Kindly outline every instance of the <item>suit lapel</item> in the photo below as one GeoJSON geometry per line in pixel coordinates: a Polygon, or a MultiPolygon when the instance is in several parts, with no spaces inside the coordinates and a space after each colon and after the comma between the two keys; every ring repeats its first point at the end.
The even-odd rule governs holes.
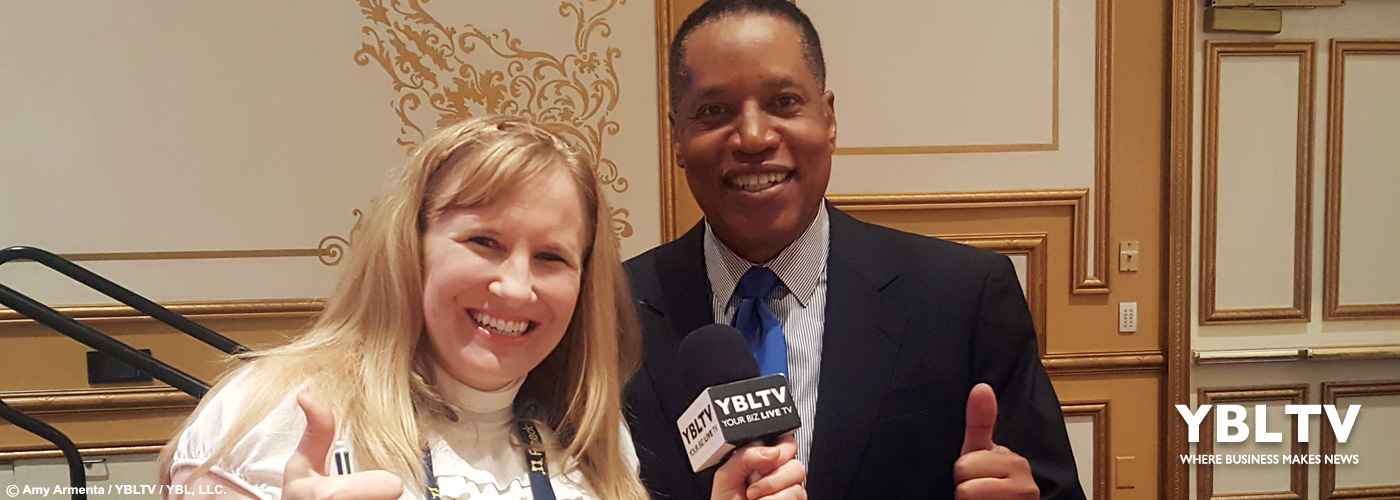
{"type": "Polygon", "coordinates": [[[897,278],[896,257],[888,248],[882,248],[879,233],[828,205],[831,218],[831,246],[827,270],[827,301],[815,427],[809,463],[808,488],[810,498],[845,498],[862,457],[897,353],[904,322],[904,312],[883,290],[897,278]]]}
{"type": "MultiPolygon", "coordinates": [[[[660,294],[638,298],[642,305],[653,313],[641,318],[648,331],[665,333],[648,337],[644,346],[648,352],[645,357],[652,362],[644,365],[667,419],[680,416],[695,398],[682,383],[685,360],[676,359],[680,341],[687,334],[705,325],[713,323],[710,287],[706,272],[703,245],[704,226],[702,221],[676,241],[658,248],[656,275],[660,294]]],[[[698,490],[703,493],[709,493],[713,479],[713,468],[692,476],[698,490]]]]}

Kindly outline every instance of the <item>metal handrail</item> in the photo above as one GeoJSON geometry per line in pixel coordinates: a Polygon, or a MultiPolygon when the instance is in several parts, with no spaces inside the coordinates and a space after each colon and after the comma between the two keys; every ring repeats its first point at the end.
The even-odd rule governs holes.
{"type": "Polygon", "coordinates": [[[129,306],[228,354],[238,354],[246,350],[241,344],[190,320],[166,308],[88,270],[58,255],[38,248],[25,246],[14,246],[0,250],[0,265],[13,261],[24,260],[36,262],[85,285],[92,289],[129,306]]]}
{"type": "MultiPolygon", "coordinates": [[[[0,285],[0,304],[8,307],[20,314],[151,375],[155,378],[196,398],[202,398],[209,388],[207,384],[174,367],[71,318],[54,309],[4,285],[0,285]]],[[[0,265],[14,261],[26,260],[41,264],[228,354],[237,354],[247,351],[242,345],[51,252],[32,247],[16,246],[0,250],[0,265]]],[[[27,415],[0,401],[0,418],[47,440],[62,451],[68,466],[73,500],[86,500],[86,474],[81,455],[76,446],[66,435],[45,423],[27,415]]]]}
{"type": "Polygon", "coordinates": [[[148,373],[157,379],[196,398],[201,398],[208,390],[208,385],[176,368],[90,327],[82,324],[60,312],[6,286],[0,284],[0,304],[9,307],[17,312],[105,354],[109,355],[133,367],[148,373]]]}
{"type": "Polygon", "coordinates": [[[49,425],[25,414],[0,401],[0,418],[12,423],[21,428],[43,438],[58,447],[65,457],[69,472],[70,486],[77,488],[71,495],[72,500],[87,500],[86,489],[78,485],[86,485],[86,474],[80,454],[75,445],[66,435],[49,425]]]}

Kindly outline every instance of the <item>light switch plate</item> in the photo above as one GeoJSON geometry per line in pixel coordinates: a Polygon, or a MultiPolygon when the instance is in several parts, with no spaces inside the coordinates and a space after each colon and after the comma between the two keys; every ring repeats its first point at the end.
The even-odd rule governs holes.
{"type": "Polygon", "coordinates": [[[1119,312],[1119,333],[1135,333],[1138,329],[1138,308],[1136,302],[1121,302],[1119,312]]]}

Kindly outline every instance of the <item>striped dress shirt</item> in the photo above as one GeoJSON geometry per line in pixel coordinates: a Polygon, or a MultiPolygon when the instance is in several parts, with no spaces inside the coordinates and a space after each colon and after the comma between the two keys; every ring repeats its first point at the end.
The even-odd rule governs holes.
{"type": "Polygon", "coordinates": [[[712,292],[712,309],[716,323],[730,324],[740,302],[734,291],[742,275],[752,266],[769,267],[783,282],[768,299],[768,305],[781,322],[787,351],[788,379],[802,424],[796,434],[799,447],[798,459],[807,465],[814,426],[819,383],[827,281],[826,267],[829,250],[829,222],[827,210],[823,202],[815,219],[802,235],[770,261],[765,263],[751,263],[738,256],[717,239],[707,220],[704,237],[704,252],[706,269],[712,292]]]}

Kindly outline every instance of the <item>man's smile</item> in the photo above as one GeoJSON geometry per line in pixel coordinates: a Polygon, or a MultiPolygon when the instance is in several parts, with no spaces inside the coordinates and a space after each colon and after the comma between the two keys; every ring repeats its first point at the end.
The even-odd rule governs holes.
{"type": "Polygon", "coordinates": [[[763,172],[738,175],[730,178],[725,182],[729,186],[747,192],[759,192],[786,181],[791,178],[791,172],[763,172]]]}

